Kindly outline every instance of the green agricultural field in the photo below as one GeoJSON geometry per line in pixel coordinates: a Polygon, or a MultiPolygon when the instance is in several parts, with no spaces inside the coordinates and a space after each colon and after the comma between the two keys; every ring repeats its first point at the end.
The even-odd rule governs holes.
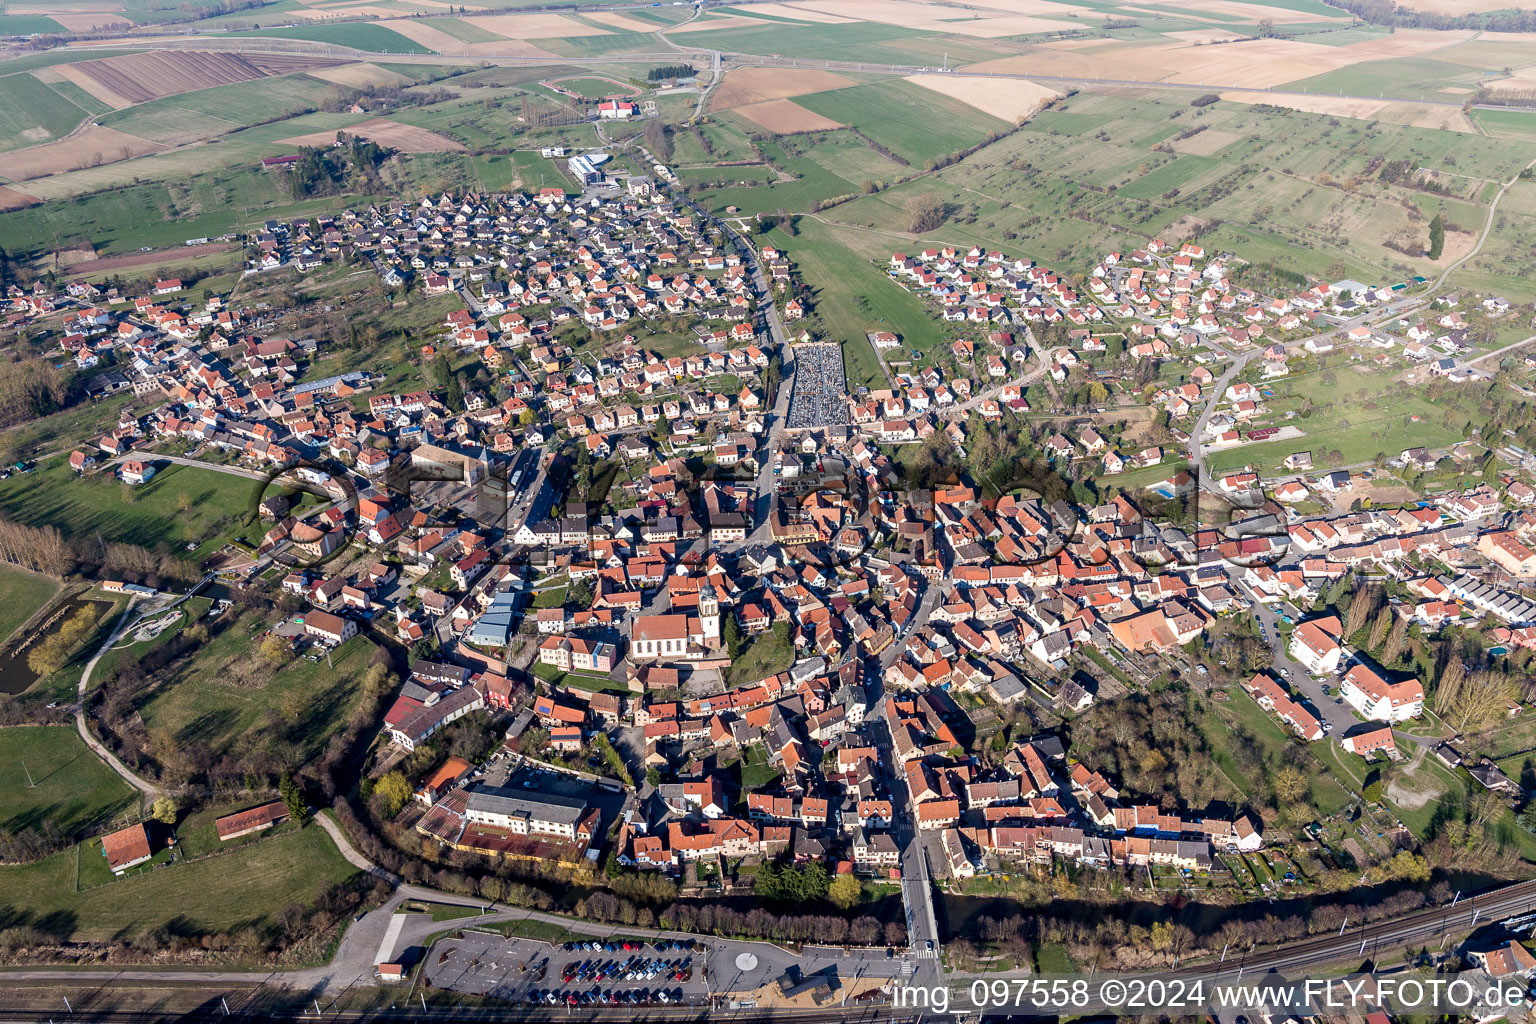
{"type": "Polygon", "coordinates": [[[59,592],[60,584],[45,577],[7,565],[0,565],[0,642],[6,639],[59,592]]]}
{"type": "Polygon", "coordinates": [[[252,924],[261,929],[275,927],[278,914],[291,904],[309,905],[321,887],[347,880],[356,874],[321,828],[312,824],[301,830],[241,846],[218,855],[174,865],[77,891],[77,857],[101,856],[82,845],[29,865],[0,867],[0,908],[15,925],[30,925],[58,941],[115,943],[170,925],[179,934],[209,934],[252,924]]]}
{"type": "Polygon", "coordinates": [[[140,710],[148,734],[173,751],[196,743],[218,753],[245,742],[287,745],[304,761],[318,753],[329,736],[342,730],[360,698],[362,677],[377,646],[364,636],[354,637],[333,652],[330,661],[295,658],[275,668],[263,662],[256,649],[265,623],[255,616],[245,616],[226,626],[185,664],[164,674],[140,710]],[[295,710],[298,716],[283,719],[295,710]]]}
{"type": "Polygon", "coordinates": [[[675,38],[679,44],[741,52],[837,60],[863,60],[878,63],[895,62],[913,64],[936,63],[942,51],[949,51],[951,63],[963,63],[997,58],[998,51],[977,46],[975,41],[964,37],[938,35],[911,28],[864,22],[837,24],[791,24],[763,19],[763,25],[695,31],[675,38]]]}
{"type": "Polygon", "coordinates": [[[459,141],[471,149],[532,149],[552,145],[585,146],[591,142],[591,128],[583,124],[542,128],[519,124],[520,109],[527,92],[520,89],[505,90],[479,89],[464,98],[398,112],[392,119],[432,130],[459,141]]]}
{"type": "Polygon", "coordinates": [[[166,466],[147,483],[127,489],[109,474],[77,479],[65,459],[57,457],[30,474],[18,474],[0,482],[0,514],[30,526],[56,526],[68,536],[86,538],[96,535],[153,548],[164,546],[192,559],[205,559],[231,537],[244,532],[255,484],[249,479],[194,467],[166,466]],[[188,542],[198,545],[191,551],[183,551],[188,542]]]}
{"type": "Polygon", "coordinates": [[[62,138],[77,127],[88,112],[30,74],[7,74],[0,78],[0,150],[17,149],[62,138]]]}
{"type": "Polygon", "coordinates": [[[333,99],[346,91],[343,87],[301,76],[288,76],[260,80],[259,86],[253,87],[251,83],[240,83],[203,90],[174,97],[177,106],[243,125],[264,122],[316,110],[323,102],[333,99]]]}
{"type": "Polygon", "coordinates": [[[795,102],[826,117],[856,129],[920,168],[930,160],[981,142],[988,132],[1001,131],[1009,125],[961,102],[905,81],[887,81],[798,97],[795,102]]]}
{"type": "Polygon", "coordinates": [[[48,17],[40,15],[24,15],[0,14],[0,35],[13,36],[65,34],[67,30],[57,22],[48,17]]]}
{"type": "Polygon", "coordinates": [[[162,100],[140,105],[101,118],[100,122],[109,127],[171,146],[215,138],[240,128],[244,124],[182,107],[162,100]]]}
{"type": "Polygon", "coordinates": [[[304,10],[305,6],[296,0],[275,0],[259,7],[239,11],[229,14],[200,19],[195,24],[196,30],[241,30],[256,27],[264,28],[291,24],[295,20],[293,12],[304,10]]]}
{"type": "Polygon", "coordinates": [[[49,88],[83,110],[90,114],[97,115],[103,114],[111,110],[111,106],[88,92],[73,82],[64,80],[47,83],[49,88]]]}
{"type": "MultiPolygon", "coordinates": [[[[487,86],[508,87],[544,80],[568,70],[566,67],[556,64],[545,66],[496,66],[470,71],[455,79],[456,86],[474,84],[487,86]]],[[[420,71],[420,66],[393,64],[375,60],[377,66],[400,73],[406,73],[408,69],[420,71]]]]}
{"type": "Polygon", "coordinates": [[[109,49],[80,49],[60,48],[27,55],[8,58],[0,67],[0,76],[4,76],[72,63],[121,55],[125,51],[109,49]]]}
{"type": "Polygon", "coordinates": [[[1530,112],[1479,109],[1474,111],[1472,116],[1476,123],[1492,136],[1526,139],[1536,138],[1536,115],[1530,112]]]}
{"type": "Polygon", "coordinates": [[[366,22],[341,24],[315,24],[232,33],[237,36],[264,36],[310,40],[348,47],[371,53],[394,53],[431,54],[435,52],[383,26],[366,22]]]}
{"type": "Polygon", "coordinates": [[[105,829],[109,823],[134,805],[135,791],[89,750],[72,726],[18,726],[0,730],[0,829],[9,834],[41,827],[47,821],[66,838],[79,839],[105,829]]]}
{"type": "MultiPolygon", "coordinates": [[[[220,0],[191,0],[173,5],[167,4],[160,0],[123,0],[117,8],[125,18],[139,25],[159,23],[176,23],[200,20],[222,6],[220,0]]],[[[289,10],[297,9],[296,0],[278,0],[277,6],[289,10]]]]}
{"type": "Polygon", "coordinates": [[[467,43],[476,43],[504,41],[506,37],[493,32],[473,22],[457,18],[432,18],[424,21],[423,24],[467,43]]]}
{"type": "Polygon", "coordinates": [[[1383,95],[1391,98],[1439,102],[1456,101],[1440,90],[1452,87],[1475,85],[1482,76],[1473,68],[1428,58],[1409,57],[1370,61],[1286,84],[1288,90],[1363,96],[1383,95]]]}
{"type": "Polygon", "coordinates": [[[599,35],[539,40],[539,46],[543,49],[566,56],[592,57],[629,52],[655,51],[660,44],[652,33],[615,31],[610,29],[607,35],[599,35]]]}
{"type": "Polygon", "coordinates": [[[825,330],[828,338],[842,343],[848,385],[882,387],[886,384],[866,335],[869,331],[891,330],[901,338],[903,347],[926,351],[940,342],[943,336],[940,325],[921,298],[899,288],[880,267],[869,262],[869,250],[858,252],[849,249],[850,240],[843,233],[802,216],[798,223],[798,234],[792,237],[777,228],[767,237],[791,256],[802,279],[811,286],[813,297],[812,316],[825,330]]]}

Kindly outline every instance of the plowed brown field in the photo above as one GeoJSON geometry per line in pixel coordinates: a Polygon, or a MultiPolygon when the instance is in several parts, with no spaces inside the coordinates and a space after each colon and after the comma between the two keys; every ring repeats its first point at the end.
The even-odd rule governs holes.
{"type": "Polygon", "coordinates": [[[789,134],[800,132],[838,129],[845,126],[799,105],[788,99],[776,99],[734,108],[736,113],[775,133],[789,134]]]}
{"type": "Polygon", "coordinates": [[[0,154],[0,176],[16,181],[108,163],[161,151],[165,146],[134,136],[93,124],[57,142],[0,154]]]}
{"type": "Polygon", "coordinates": [[[146,52],[77,63],[59,68],[60,72],[100,99],[117,108],[171,95],[266,77],[270,73],[243,56],[231,53],[195,51],[146,52]]]}
{"type": "MultiPolygon", "coordinates": [[[[458,142],[424,128],[407,125],[385,119],[375,119],[340,130],[349,135],[362,137],[399,151],[409,153],[424,152],[464,151],[466,147],[458,142]]],[[[328,146],[336,140],[336,131],[312,133],[284,140],[285,143],[306,146],[328,146]]]]}
{"type": "Polygon", "coordinates": [[[750,67],[730,70],[710,98],[710,110],[721,110],[774,99],[780,99],[843,88],[854,85],[854,81],[830,72],[805,69],[793,69],[750,67]]]}
{"type": "Polygon", "coordinates": [[[25,193],[0,185],[0,211],[6,211],[20,208],[38,203],[38,199],[25,193]]]}

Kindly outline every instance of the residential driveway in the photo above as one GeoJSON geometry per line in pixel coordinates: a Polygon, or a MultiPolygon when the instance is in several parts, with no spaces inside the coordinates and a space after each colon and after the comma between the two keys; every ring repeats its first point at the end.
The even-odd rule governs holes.
{"type": "Polygon", "coordinates": [[[1280,633],[1280,614],[1275,608],[1254,602],[1253,613],[1264,630],[1264,636],[1274,653],[1274,669],[1277,674],[1289,673],[1281,678],[1326,728],[1332,727],[1326,739],[1341,737],[1353,727],[1361,722],[1353,713],[1350,707],[1323,693],[1324,684],[1337,693],[1339,678],[1334,676],[1316,679],[1309,675],[1307,669],[1290,657],[1285,636],[1280,633]]]}
{"type": "MultiPolygon", "coordinates": [[[[1303,666],[1288,656],[1288,645],[1279,630],[1279,612],[1273,608],[1254,602],[1254,614],[1264,629],[1266,641],[1274,652],[1274,667],[1276,672],[1287,671],[1288,675],[1281,678],[1313,714],[1330,728],[1324,741],[1339,743],[1350,730],[1365,723],[1349,705],[1336,696],[1341,677],[1353,660],[1347,655],[1340,661],[1340,675],[1313,678],[1303,666]],[[1326,685],[1336,695],[1330,697],[1322,691],[1326,685]]],[[[1395,737],[1433,748],[1439,741],[1437,737],[1419,735],[1396,728],[1395,737]]],[[[1233,587],[1239,586],[1233,576],[1233,587]]],[[[1243,589],[1251,597],[1253,592],[1243,589]]]]}

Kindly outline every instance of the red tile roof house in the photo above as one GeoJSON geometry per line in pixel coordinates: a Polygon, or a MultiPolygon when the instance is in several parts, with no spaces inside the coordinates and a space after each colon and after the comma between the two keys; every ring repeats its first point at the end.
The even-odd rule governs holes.
{"type": "Polygon", "coordinates": [[[1391,755],[1395,750],[1395,742],[1390,724],[1378,726],[1363,726],[1345,736],[1342,741],[1343,747],[1349,752],[1367,757],[1379,750],[1391,755]]]}
{"type": "Polygon", "coordinates": [[[1485,953],[1473,953],[1472,958],[1481,961],[1489,975],[1495,978],[1502,978],[1517,974],[1528,975],[1536,968],[1536,958],[1526,947],[1516,940],[1510,940],[1506,945],[1485,953]]]}
{"type": "Polygon", "coordinates": [[[289,818],[288,806],[281,801],[275,801],[270,803],[218,818],[215,822],[216,833],[221,841],[226,841],[267,829],[289,818]]]}
{"type": "Polygon", "coordinates": [[[152,855],[147,832],[142,824],[137,824],[102,837],[102,848],[110,870],[115,874],[121,874],[131,868],[148,861],[152,855]]]}

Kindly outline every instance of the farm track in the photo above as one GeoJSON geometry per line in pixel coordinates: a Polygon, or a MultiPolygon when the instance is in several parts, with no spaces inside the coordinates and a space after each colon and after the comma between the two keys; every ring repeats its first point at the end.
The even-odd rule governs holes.
{"type": "Polygon", "coordinates": [[[1492,233],[1499,203],[1508,190],[1520,179],[1520,174],[1536,165],[1536,161],[1532,161],[1519,173],[1503,184],[1490,201],[1484,225],[1477,242],[1471,249],[1445,268],[1437,279],[1431,291],[1436,291],[1441,288],[1452,273],[1462,265],[1479,254],[1492,233]]]}

